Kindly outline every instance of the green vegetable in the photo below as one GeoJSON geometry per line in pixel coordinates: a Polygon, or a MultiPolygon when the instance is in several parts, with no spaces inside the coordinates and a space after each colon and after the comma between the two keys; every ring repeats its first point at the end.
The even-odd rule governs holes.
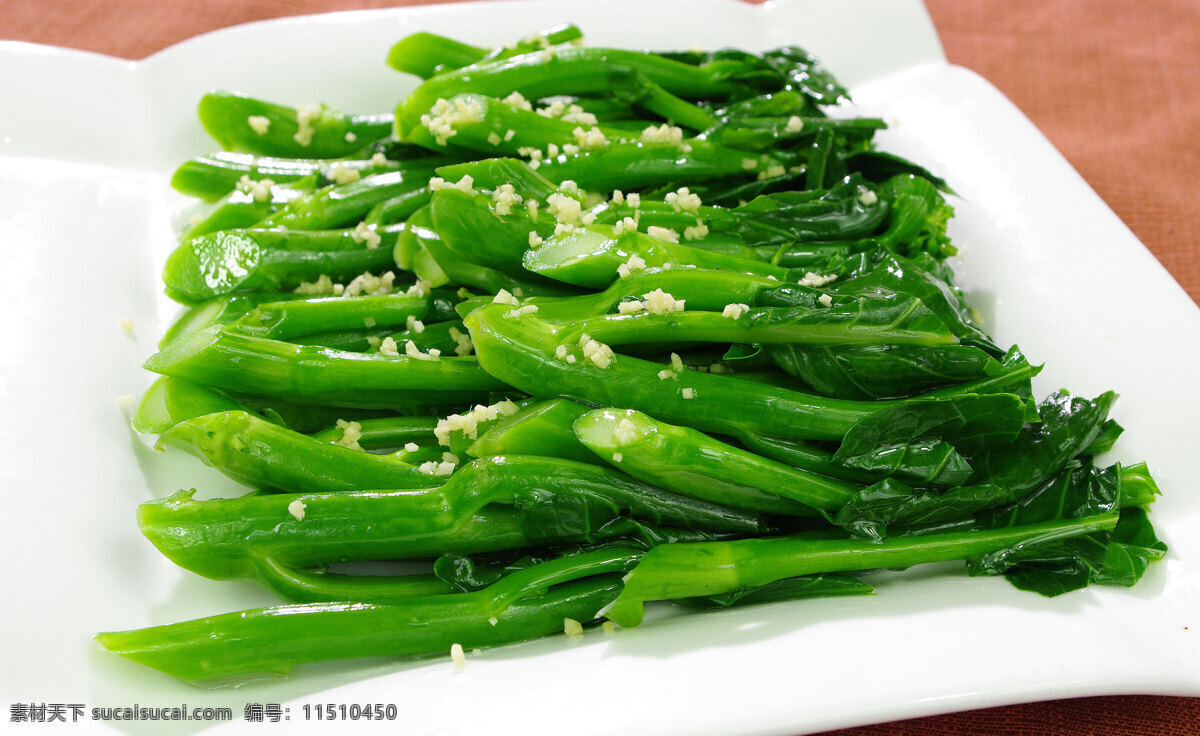
{"type": "Polygon", "coordinates": [[[372,142],[391,134],[392,120],[390,115],[350,116],[322,105],[315,105],[308,108],[290,108],[230,92],[219,91],[206,94],[200,101],[198,112],[200,121],[208,133],[225,149],[243,151],[260,155],[299,158],[338,158],[353,154],[372,142]],[[260,133],[251,126],[250,117],[264,117],[267,121],[266,132],[260,133]],[[301,123],[301,116],[307,118],[307,125],[301,123]]]}
{"type": "Polygon", "coordinates": [[[404,226],[391,226],[372,231],[379,241],[373,249],[354,230],[316,231],[292,231],[273,229],[224,230],[200,235],[181,244],[166,261],[163,276],[168,295],[178,300],[191,303],[239,291],[272,291],[291,290],[305,282],[314,283],[325,275],[335,282],[348,281],[365,272],[381,273],[394,267],[391,251],[404,226]]]}
{"type": "Polygon", "coordinates": [[[424,596],[389,605],[355,602],[317,603],[282,606],[221,615],[135,631],[100,633],[96,638],[107,650],[186,681],[212,681],[221,678],[285,674],[298,664],[347,658],[448,653],[454,643],[469,648],[497,646],[561,632],[565,618],[583,620],[613,599],[620,586],[620,576],[598,576],[528,596],[494,616],[498,622],[493,626],[486,615],[491,599],[484,593],[424,596]]]}
{"type": "MultiPolygon", "coordinates": [[[[656,489],[595,466],[557,459],[500,456],[475,460],[457,470],[443,486],[431,477],[425,490],[315,492],[298,494],[253,494],[234,499],[194,501],[190,490],[141,505],[138,516],[142,531],[161,552],[179,565],[212,579],[257,576],[257,560],[269,559],[292,568],[352,560],[423,558],[447,552],[465,554],[522,547],[619,538],[626,530],[614,521],[625,515],[655,524],[719,532],[755,533],[764,527],[758,517],[656,489]]],[[[398,462],[381,458],[379,462],[404,467],[398,462]]]]}
{"type": "Polygon", "coordinates": [[[769,513],[815,517],[815,511],[840,508],[855,492],[857,488],[848,484],[790,468],[716,441],[695,430],[663,424],[637,411],[597,410],[584,415],[575,423],[575,432],[580,441],[604,460],[637,478],[670,490],[733,507],[769,513]]]}
{"type": "Polygon", "coordinates": [[[256,337],[215,326],[181,336],[145,363],[146,370],[211,386],[344,407],[385,408],[463,403],[504,388],[503,384],[482,371],[474,358],[455,357],[432,360],[353,353],[256,337]]]}
{"type": "Polygon", "coordinates": [[[212,579],[249,579],[293,604],[97,637],[111,651],[183,679],[221,684],[331,658],[424,656],[529,639],[600,620],[636,627],[649,600],[709,608],[873,592],[856,573],[965,559],[968,574],[1003,575],[1018,588],[1053,596],[1094,584],[1133,586],[1165,551],[1147,516],[1160,490],[1145,464],[1097,466],[1124,431],[1110,415],[1115,393],[1084,400],[1061,391],[1037,405],[1031,383],[1041,368],[987,335],[949,265],[953,190],[935,173],[874,146],[884,121],[827,109],[848,99],[847,91],[803,49],[652,52],[582,47],[579,28],[560,25],[495,49],[419,32],[394,44],[387,63],[420,79],[391,115],[350,115],[318,105],[282,106],[231,92],[212,92],[200,101],[200,121],[225,151],[194,157],[174,172],[173,187],[205,201],[164,266],[166,295],[186,305],[144,367],[160,375],[134,411],[133,425],[253,489],[242,497],[199,501],[187,489],[140,505],[142,533],[175,564],[212,579]],[[329,566],[370,560],[399,563],[412,574],[362,575],[329,566]]]}
{"type": "Polygon", "coordinates": [[[597,463],[597,458],[579,440],[573,430],[573,425],[578,418],[587,412],[587,407],[568,400],[554,399],[530,405],[511,417],[492,426],[480,435],[465,451],[473,457],[513,454],[537,455],[568,459],[583,462],[597,463]]]}
{"type": "Polygon", "coordinates": [[[899,567],[969,558],[1024,544],[1045,543],[1115,528],[1118,515],[1109,512],[1072,520],[1017,526],[1005,529],[891,538],[877,544],[846,540],[812,540],[799,537],[672,545],[652,549],[627,577],[617,602],[603,614],[623,626],[636,626],[642,619],[644,601],[712,595],[801,575],[899,567]]]}
{"type": "Polygon", "coordinates": [[[310,437],[259,419],[243,411],[226,411],[204,415],[178,423],[160,436],[159,444],[180,447],[233,478],[254,488],[283,490],[294,493],[427,488],[443,480],[418,471],[416,467],[378,455],[310,437]]]}

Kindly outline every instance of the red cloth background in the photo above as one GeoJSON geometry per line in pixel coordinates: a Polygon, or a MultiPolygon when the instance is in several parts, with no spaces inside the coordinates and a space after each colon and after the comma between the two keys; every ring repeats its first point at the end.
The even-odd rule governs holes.
{"type": "MultiPolygon", "coordinates": [[[[1196,301],[1200,302],[1200,210],[1196,203],[1196,172],[1200,171],[1200,3],[1195,0],[1156,0],[1152,3],[1107,0],[926,0],[950,61],[981,73],[1014,101],[1051,140],[1196,301]]],[[[352,9],[427,4],[425,0],[0,0],[0,38],[64,46],[136,59],[181,40],[219,27],[275,17],[352,9]]],[[[1136,696],[1075,699],[997,708],[838,731],[837,736],[1189,736],[1200,734],[1200,699],[1136,696]]]]}

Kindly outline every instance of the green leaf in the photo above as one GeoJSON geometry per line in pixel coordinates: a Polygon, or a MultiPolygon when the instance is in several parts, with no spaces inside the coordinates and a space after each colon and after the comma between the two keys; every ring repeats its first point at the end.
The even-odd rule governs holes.
{"type": "Polygon", "coordinates": [[[778,367],[809,385],[816,392],[830,397],[856,399],[884,399],[907,397],[933,388],[980,379],[1001,368],[988,354],[977,348],[961,345],[927,346],[891,345],[833,346],[780,345],[767,347],[767,352],[778,367]]]}
{"type": "Polygon", "coordinates": [[[1122,510],[1119,522],[1109,537],[1101,567],[1095,574],[1093,581],[1102,584],[1132,586],[1141,578],[1150,563],[1162,558],[1168,549],[1167,545],[1157,538],[1146,511],[1141,508],[1127,508],[1122,510]]]}
{"type": "Polygon", "coordinates": [[[989,484],[957,487],[945,492],[921,492],[893,479],[887,479],[865,489],[839,510],[834,519],[835,523],[856,535],[880,541],[887,535],[889,526],[921,526],[968,518],[978,513],[1015,501],[1012,491],[989,484]]]}
{"type": "MultiPolygon", "coordinates": [[[[1004,574],[1017,588],[1052,596],[1086,587],[1090,583],[1131,586],[1141,578],[1150,563],[1161,558],[1168,548],[1156,537],[1144,508],[1122,508],[1116,527],[1111,531],[1099,531],[1086,536],[1043,543],[1034,542],[999,550],[969,562],[968,569],[972,574],[1004,574]]],[[[1068,468],[1028,497],[1008,508],[996,512],[982,522],[988,529],[1089,516],[1116,508],[1120,500],[1123,474],[1119,464],[1099,471],[1088,463],[1068,468]]]]}
{"type": "Polygon", "coordinates": [[[833,459],[842,466],[890,475],[919,484],[949,487],[963,484],[972,474],[972,467],[958,450],[968,453],[975,448],[1010,442],[1016,437],[1024,422],[1024,403],[1014,394],[970,394],[946,399],[913,399],[876,412],[863,418],[848,431],[833,459]]]}
{"type": "Polygon", "coordinates": [[[973,484],[989,483],[1010,489],[1019,495],[1031,491],[1065,466],[1069,460],[1084,451],[1102,432],[1110,409],[1118,396],[1112,392],[1107,392],[1092,400],[1072,396],[1064,391],[1049,396],[1039,407],[1041,422],[1026,425],[1014,441],[1006,445],[993,447],[970,457],[975,471],[969,482],[973,484]]]}

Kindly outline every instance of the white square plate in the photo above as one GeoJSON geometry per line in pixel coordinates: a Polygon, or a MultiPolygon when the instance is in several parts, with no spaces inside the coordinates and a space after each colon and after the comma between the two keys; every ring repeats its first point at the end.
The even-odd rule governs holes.
{"type": "MultiPolygon", "coordinates": [[[[395,703],[400,719],[370,727],[405,734],[789,734],[1022,701],[1119,693],[1200,695],[1200,499],[1193,489],[1200,403],[1200,310],[1019,111],[978,75],[946,64],[928,16],[916,0],[794,0],[755,6],[717,0],[460,4],[289,19],[229,29],[188,41],[138,63],[17,43],[0,43],[0,295],[0,365],[3,586],[0,702],[83,703],[90,707],[125,705],[227,705],[240,717],[244,703],[282,703],[290,710],[287,724],[226,723],[224,732],[328,733],[336,724],[304,720],[304,703],[395,703]],[[638,629],[569,642],[561,636],[483,653],[456,674],[448,661],[352,663],[314,667],[290,679],[231,690],[200,690],[98,651],[89,638],[95,632],[164,623],[273,602],[250,583],[215,583],[176,569],[139,536],[133,516],[137,503],[195,485],[204,495],[233,492],[231,484],[189,458],[156,454],[130,433],[116,397],[139,392],[151,379],[139,367],[176,310],[159,292],[158,272],[174,241],[170,221],[185,203],[166,186],[170,171],[186,157],[213,149],[194,118],[195,102],[209,88],[227,88],[293,104],[318,100],[352,112],[388,111],[415,84],[383,63],[390,44],[409,32],[429,30],[484,44],[502,43],[563,20],[581,24],[591,44],[649,48],[732,45],[758,49],[795,42],[812,50],[851,87],[860,111],[895,123],[878,142],[944,175],[962,195],[951,233],[964,253],[956,268],[1000,344],[1018,342],[1032,360],[1048,364],[1036,385],[1040,396],[1063,385],[1089,397],[1111,387],[1123,395],[1114,415],[1127,429],[1112,460],[1148,460],[1164,491],[1152,517],[1172,552],[1134,589],[1093,588],[1049,600],[1017,591],[1002,579],[969,579],[948,567],[880,578],[876,597],[783,603],[703,615],[657,616],[638,629]],[[132,339],[117,327],[123,317],[138,324],[132,339]]],[[[130,724],[122,730],[163,734],[165,724],[130,724]]],[[[92,720],[70,732],[106,728],[92,720]]],[[[174,724],[192,733],[211,724],[174,724]]]]}

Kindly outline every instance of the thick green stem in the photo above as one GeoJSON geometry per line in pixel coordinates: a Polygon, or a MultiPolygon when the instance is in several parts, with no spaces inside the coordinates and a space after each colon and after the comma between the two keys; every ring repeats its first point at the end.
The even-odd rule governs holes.
{"type": "Polygon", "coordinates": [[[177,424],[161,436],[160,443],[181,448],[242,483],[258,489],[276,489],[289,493],[300,493],[427,488],[438,485],[446,479],[419,472],[417,468],[387,457],[317,439],[267,422],[242,411],[225,411],[197,417],[177,424]]]}
{"type": "Polygon", "coordinates": [[[286,675],[296,664],[363,657],[429,655],[449,652],[454,643],[468,649],[504,645],[562,631],[565,618],[587,621],[596,610],[614,600],[621,580],[612,575],[562,585],[540,596],[527,598],[495,616],[494,626],[482,612],[486,607],[488,596],[474,593],[416,598],[391,605],[360,603],[319,603],[284,606],[233,613],[139,630],[98,634],[97,639],[107,650],[180,679],[194,681],[262,675],[286,675]]]}
{"type": "Polygon", "coordinates": [[[663,546],[652,549],[625,579],[625,586],[616,604],[604,614],[624,627],[636,626],[642,621],[645,601],[713,595],[744,587],[758,586],[784,578],[821,573],[896,568],[968,558],[1017,545],[1033,545],[1113,529],[1119,514],[1108,513],[1096,516],[992,530],[907,537],[891,537],[879,543],[850,540],[807,539],[799,537],[748,540],[663,546]]]}
{"type": "Polygon", "coordinates": [[[607,462],[643,481],[680,493],[736,508],[798,516],[818,516],[817,511],[836,511],[861,489],[857,486],[789,467],[722,443],[692,429],[665,424],[637,411],[603,409],[590,412],[575,422],[575,434],[582,443],[607,462]]]}
{"type": "Polygon", "coordinates": [[[434,360],[348,352],[265,339],[213,327],[183,335],[146,361],[145,369],[219,388],[335,406],[366,408],[408,407],[415,404],[458,404],[485,398],[490,391],[505,391],[505,385],[484,372],[473,357],[444,357],[434,360]]]}

